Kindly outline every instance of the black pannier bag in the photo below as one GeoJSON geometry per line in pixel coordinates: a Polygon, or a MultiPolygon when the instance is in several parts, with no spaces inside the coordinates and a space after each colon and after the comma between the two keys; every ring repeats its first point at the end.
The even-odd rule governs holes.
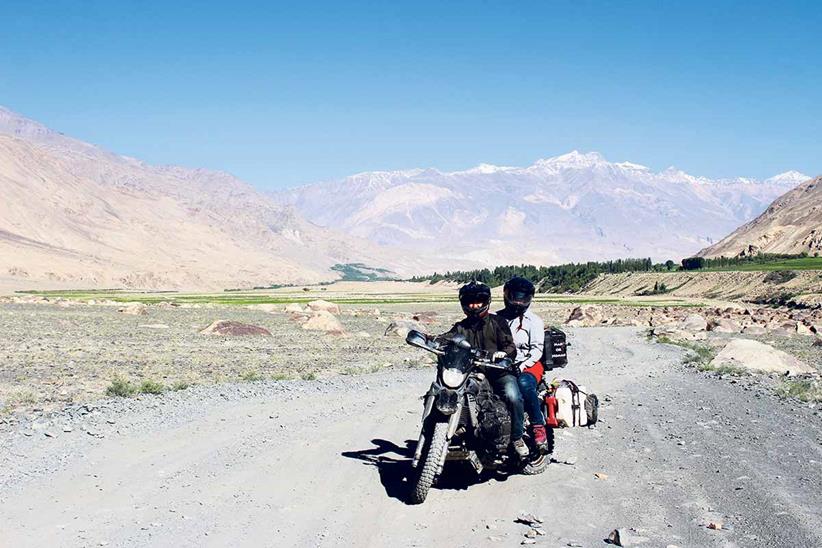
{"type": "Polygon", "coordinates": [[[567,366],[567,349],[566,334],[561,330],[552,326],[548,326],[544,332],[544,350],[542,362],[546,370],[561,367],[567,366]]]}

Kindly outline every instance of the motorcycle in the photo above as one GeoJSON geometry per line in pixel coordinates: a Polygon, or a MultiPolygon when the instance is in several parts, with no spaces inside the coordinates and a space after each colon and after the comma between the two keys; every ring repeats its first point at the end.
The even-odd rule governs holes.
{"type": "Polygon", "coordinates": [[[484,470],[499,470],[530,475],[543,473],[550,461],[554,433],[549,429],[549,446],[547,451],[541,451],[527,431],[524,438],[530,451],[528,458],[520,459],[510,446],[511,418],[507,405],[493,390],[486,376],[489,371],[512,372],[513,364],[509,358],[494,362],[487,353],[473,348],[462,335],[435,339],[412,329],[405,338],[408,344],[438,355],[437,377],[424,397],[422,426],[412,464],[410,503],[417,504],[424,502],[431,486],[441,474],[447,461],[466,461],[479,476],[484,470]]]}

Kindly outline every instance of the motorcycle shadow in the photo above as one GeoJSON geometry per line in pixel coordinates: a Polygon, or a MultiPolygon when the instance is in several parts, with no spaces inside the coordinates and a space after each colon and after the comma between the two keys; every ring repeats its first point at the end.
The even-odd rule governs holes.
{"type": "MultiPolygon", "coordinates": [[[[344,457],[359,460],[368,465],[376,467],[382,486],[389,497],[406,502],[410,491],[409,480],[414,470],[411,465],[416,445],[416,440],[405,440],[402,447],[390,441],[381,439],[371,439],[373,447],[356,451],[347,451],[340,453],[344,457]]],[[[446,470],[432,488],[442,490],[466,490],[470,486],[491,478],[486,474],[479,478],[474,471],[455,463],[446,463],[446,470]]]]}

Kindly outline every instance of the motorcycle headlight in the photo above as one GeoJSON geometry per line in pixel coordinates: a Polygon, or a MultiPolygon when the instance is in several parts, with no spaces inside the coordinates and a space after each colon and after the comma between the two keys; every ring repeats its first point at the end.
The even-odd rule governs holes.
{"type": "Polygon", "coordinates": [[[466,374],[462,371],[458,369],[454,368],[447,368],[442,370],[442,380],[445,385],[450,388],[457,388],[461,385],[465,378],[466,374]]]}

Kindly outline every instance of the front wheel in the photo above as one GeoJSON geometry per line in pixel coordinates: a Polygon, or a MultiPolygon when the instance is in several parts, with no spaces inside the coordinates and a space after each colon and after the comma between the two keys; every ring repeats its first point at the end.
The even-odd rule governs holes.
{"type": "Polygon", "coordinates": [[[434,424],[431,436],[426,439],[426,447],[424,448],[417,468],[418,472],[415,476],[409,499],[410,503],[415,504],[420,504],[425,501],[430,488],[433,484],[440,465],[447,450],[448,441],[447,440],[448,422],[438,422],[434,424]]]}

